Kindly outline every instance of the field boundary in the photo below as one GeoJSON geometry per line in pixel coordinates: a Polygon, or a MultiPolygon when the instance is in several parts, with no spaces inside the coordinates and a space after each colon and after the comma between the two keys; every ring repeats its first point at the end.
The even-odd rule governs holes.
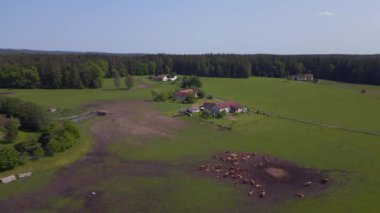
{"type": "Polygon", "coordinates": [[[378,136],[380,136],[380,132],[371,131],[359,129],[357,129],[345,127],[329,124],[323,123],[319,123],[317,122],[300,119],[290,117],[263,111],[251,109],[251,112],[258,114],[264,115],[280,119],[292,121],[306,124],[311,125],[328,128],[352,132],[371,135],[378,136]]]}

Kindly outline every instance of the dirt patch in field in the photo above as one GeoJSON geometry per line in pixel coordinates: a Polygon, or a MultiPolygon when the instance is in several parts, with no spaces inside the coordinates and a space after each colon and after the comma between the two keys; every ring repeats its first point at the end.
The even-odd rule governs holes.
{"type": "Polygon", "coordinates": [[[263,202],[267,201],[271,202],[297,198],[301,199],[308,196],[318,195],[331,184],[329,177],[324,172],[309,168],[302,167],[288,161],[283,160],[266,155],[262,155],[254,153],[227,153],[212,156],[213,160],[199,167],[199,172],[204,175],[213,177],[230,184],[238,184],[246,187],[247,196],[252,196],[253,199],[263,199],[263,202]]]}
{"type": "Polygon", "coordinates": [[[108,144],[131,138],[139,143],[145,143],[152,142],[152,139],[162,137],[171,137],[171,133],[176,130],[186,126],[181,120],[163,115],[153,108],[153,104],[148,101],[118,101],[116,102],[110,102],[96,103],[85,106],[85,110],[97,110],[101,109],[107,112],[106,116],[100,117],[94,123],[91,128],[91,133],[93,140],[93,144],[89,153],[82,159],[65,168],[58,170],[53,181],[46,186],[33,192],[28,193],[15,196],[0,202],[0,209],[7,209],[7,212],[29,212],[34,209],[49,209],[48,199],[55,197],[67,197],[81,199],[85,200],[85,210],[92,212],[106,212],[106,207],[110,205],[102,197],[102,192],[96,190],[98,183],[103,183],[108,180],[118,176],[136,177],[143,176],[167,176],[169,172],[179,168],[163,163],[139,161],[127,161],[119,158],[114,154],[108,152],[107,148],[108,144]],[[92,190],[96,191],[96,195],[91,197],[92,190]]]}
{"type": "Polygon", "coordinates": [[[141,89],[150,88],[151,86],[152,85],[145,82],[139,82],[137,86],[140,90],[141,89]]]}

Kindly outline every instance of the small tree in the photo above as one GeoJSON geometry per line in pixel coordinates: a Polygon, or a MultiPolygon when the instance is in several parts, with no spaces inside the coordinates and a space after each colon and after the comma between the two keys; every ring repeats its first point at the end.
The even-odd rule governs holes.
{"type": "Polygon", "coordinates": [[[199,99],[201,99],[205,97],[205,92],[204,91],[199,89],[197,93],[199,99]]]}
{"type": "Polygon", "coordinates": [[[45,155],[43,154],[45,153],[43,148],[40,146],[38,146],[34,151],[33,149],[33,154],[32,152],[33,157],[37,158],[37,159],[45,155]]]}
{"type": "Polygon", "coordinates": [[[130,76],[129,73],[126,77],[125,82],[126,87],[129,91],[134,85],[134,80],[131,74],[130,76]]]}
{"type": "Polygon", "coordinates": [[[212,115],[209,111],[205,110],[203,110],[202,112],[201,110],[200,116],[201,118],[208,119],[212,117],[212,115]]]}
{"type": "Polygon", "coordinates": [[[168,97],[167,96],[165,93],[160,90],[156,89],[155,89],[151,91],[151,96],[152,94],[153,101],[166,101],[168,97]]]}
{"type": "Polygon", "coordinates": [[[5,147],[0,149],[0,171],[2,171],[12,169],[18,165],[19,161],[19,153],[12,147],[5,147]]]}
{"type": "Polygon", "coordinates": [[[183,77],[181,87],[184,88],[190,88],[194,87],[198,88],[202,87],[202,83],[199,77],[197,76],[191,76],[189,77],[183,77]]]}
{"type": "Polygon", "coordinates": [[[184,103],[191,104],[196,102],[196,98],[194,94],[190,94],[187,96],[186,97],[184,100],[184,103]]]}
{"type": "Polygon", "coordinates": [[[206,98],[210,100],[214,98],[213,97],[212,95],[208,95],[206,98]]]}
{"type": "Polygon", "coordinates": [[[114,80],[114,84],[117,89],[121,88],[120,87],[120,75],[119,71],[115,70],[114,70],[113,74],[114,80]]]}
{"type": "Polygon", "coordinates": [[[14,118],[11,118],[11,119],[7,121],[4,127],[5,129],[5,139],[9,142],[13,142],[17,139],[18,133],[18,128],[20,127],[20,123],[18,119],[14,118]]]}

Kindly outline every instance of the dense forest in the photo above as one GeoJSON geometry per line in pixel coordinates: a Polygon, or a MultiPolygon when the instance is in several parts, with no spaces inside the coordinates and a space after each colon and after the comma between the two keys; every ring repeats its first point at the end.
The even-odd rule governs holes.
{"type": "Polygon", "coordinates": [[[278,77],[285,77],[292,74],[313,73],[316,78],[347,82],[380,85],[380,55],[235,55],[213,54],[197,55],[133,54],[126,55],[120,54],[92,53],[22,53],[18,52],[12,53],[0,53],[0,87],[9,88],[99,88],[104,77],[110,78],[116,75],[124,76],[128,74],[135,75],[155,75],[165,73],[175,72],[179,74],[218,77],[243,78],[251,76],[278,77]]]}

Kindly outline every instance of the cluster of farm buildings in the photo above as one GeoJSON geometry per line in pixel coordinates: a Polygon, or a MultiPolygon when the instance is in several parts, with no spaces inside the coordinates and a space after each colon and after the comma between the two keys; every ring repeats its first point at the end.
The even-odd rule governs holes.
{"type": "Polygon", "coordinates": [[[175,75],[173,76],[169,75],[161,74],[163,75],[158,75],[153,77],[153,79],[157,81],[166,82],[168,81],[173,82],[177,80],[179,78],[175,75]]]}
{"type": "Polygon", "coordinates": [[[288,76],[288,80],[304,81],[313,81],[314,79],[314,75],[310,73],[305,73],[307,74],[301,74],[288,76]]]}
{"type": "MultiPolygon", "coordinates": [[[[201,111],[202,110],[206,110],[214,114],[219,113],[225,112],[226,113],[231,113],[235,114],[247,112],[247,108],[234,101],[224,101],[215,103],[215,102],[206,102],[199,106],[194,106],[187,109],[188,114],[189,113],[196,113],[201,111]]],[[[198,97],[197,93],[197,89],[183,89],[185,90],[180,90],[174,93],[174,99],[178,100],[182,100],[186,98],[186,97],[190,95],[195,95],[193,96],[198,97]]]]}

